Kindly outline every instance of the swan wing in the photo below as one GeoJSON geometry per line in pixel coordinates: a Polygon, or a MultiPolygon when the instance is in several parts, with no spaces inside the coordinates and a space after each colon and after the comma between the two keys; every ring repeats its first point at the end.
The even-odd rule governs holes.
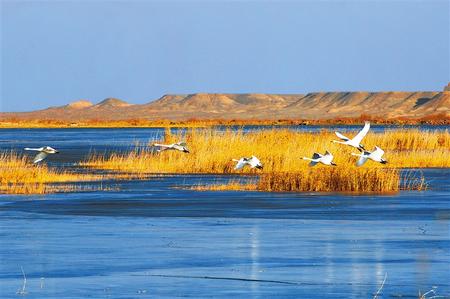
{"type": "Polygon", "coordinates": [[[250,160],[250,164],[255,165],[257,165],[261,163],[260,161],[257,157],[253,156],[252,157],[250,160]]]}
{"type": "Polygon", "coordinates": [[[311,167],[316,165],[317,164],[319,163],[316,161],[312,161],[309,163],[309,167],[310,165],[311,167]]]}
{"type": "Polygon", "coordinates": [[[324,156],[319,153],[314,153],[312,157],[312,159],[318,159],[324,156]]]}
{"type": "Polygon", "coordinates": [[[244,159],[240,158],[242,159],[238,160],[236,165],[234,169],[237,170],[239,170],[243,168],[247,163],[244,159]]]}
{"type": "Polygon", "coordinates": [[[365,122],[365,124],[362,130],[352,139],[355,143],[360,144],[362,140],[367,134],[370,128],[370,122],[365,122]]]}
{"type": "Polygon", "coordinates": [[[40,162],[45,159],[48,155],[48,154],[44,152],[39,152],[41,153],[37,154],[33,160],[33,162],[34,164],[40,162]]]}
{"type": "Polygon", "coordinates": [[[332,154],[327,151],[326,151],[325,155],[322,156],[322,162],[325,164],[330,164],[332,162],[333,158],[334,158],[332,154]]]}
{"type": "Polygon", "coordinates": [[[380,148],[377,146],[375,146],[375,150],[371,153],[371,156],[376,159],[380,160],[384,154],[384,151],[380,148]]]}
{"type": "Polygon", "coordinates": [[[186,147],[187,146],[186,142],[179,142],[175,144],[181,146],[183,147],[186,147]]]}
{"type": "Polygon", "coordinates": [[[346,141],[350,140],[349,138],[336,131],[335,133],[338,138],[344,141],[346,141]]]}
{"type": "Polygon", "coordinates": [[[363,155],[361,155],[356,164],[358,166],[362,166],[367,161],[368,157],[369,156],[363,155]]]}

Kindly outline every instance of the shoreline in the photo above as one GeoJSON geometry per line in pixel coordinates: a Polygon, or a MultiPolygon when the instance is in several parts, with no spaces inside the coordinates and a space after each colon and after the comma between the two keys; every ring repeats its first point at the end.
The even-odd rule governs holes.
{"type": "Polygon", "coordinates": [[[0,121],[0,129],[31,129],[35,128],[42,129],[68,129],[91,128],[113,128],[117,129],[124,128],[210,128],[223,126],[228,127],[250,126],[271,127],[296,126],[321,126],[325,127],[332,126],[351,126],[364,124],[366,120],[370,121],[372,125],[377,126],[450,126],[450,118],[438,120],[376,120],[369,118],[359,119],[327,120],[249,120],[238,120],[226,121],[222,120],[186,121],[141,121],[137,122],[129,121],[109,121],[93,122],[89,121],[81,122],[58,122],[38,121],[22,122],[0,121]]]}

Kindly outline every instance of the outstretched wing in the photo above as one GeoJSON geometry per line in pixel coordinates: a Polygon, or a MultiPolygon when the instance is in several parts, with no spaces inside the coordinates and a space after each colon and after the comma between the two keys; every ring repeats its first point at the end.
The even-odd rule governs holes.
{"type": "Polygon", "coordinates": [[[173,148],[170,147],[168,146],[162,146],[156,151],[159,152],[165,151],[173,148]]]}
{"type": "Polygon", "coordinates": [[[186,146],[187,146],[186,142],[179,142],[175,144],[177,144],[177,145],[185,147],[186,146]]]}
{"type": "Polygon", "coordinates": [[[310,165],[311,167],[316,165],[318,162],[314,161],[312,161],[309,163],[309,167],[310,165]]]}
{"type": "Polygon", "coordinates": [[[248,162],[252,168],[254,168],[260,166],[261,164],[260,160],[258,158],[254,156],[252,156],[248,162]]]}
{"type": "Polygon", "coordinates": [[[376,159],[381,159],[384,154],[384,151],[380,148],[377,146],[375,146],[375,150],[371,153],[372,157],[374,157],[376,159]]]}
{"type": "Polygon", "coordinates": [[[239,159],[241,160],[238,160],[236,165],[234,169],[237,170],[239,170],[243,168],[248,162],[243,159],[239,159]]]}
{"type": "Polygon", "coordinates": [[[369,122],[365,122],[365,124],[363,128],[352,140],[356,142],[354,143],[360,144],[362,140],[367,134],[370,128],[370,124],[369,122]]]}
{"type": "Polygon", "coordinates": [[[367,161],[368,157],[366,155],[362,155],[358,160],[356,164],[357,166],[361,166],[367,161]]]}
{"type": "Polygon", "coordinates": [[[333,156],[330,152],[326,151],[325,153],[326,154],[322,156],[322,161],[324,164],[328,164],[331,163],[334,157],[333,156]]]}
{"type": "Polygon", "coordinates": [[[39,162],[45,159],[48,155],[48,154],[44,152],[40,152],[40,153],[36,155],[33,161],[34,164],[39,162]]]}
{"type": "Polygon", "coordinates": [[[338,138],[344,141],[346,141],[350,140],[350,139],[340,133],[336,131],[335,133],[338,138]]]}
{"type": "Polygon", "coordinates": [[[322,155],[318,153],[314,153],[312,157],[312,159],[317,159],[322,157],[322,155]]]}
{"type": "Polygon", "coordinates": [[[158,148],[157,152],[161,152],[166,150],[171,149],[171,145],[167,145],[155,143],[154,142],[153,147],[159,147],[159,150],[158,148]]]}

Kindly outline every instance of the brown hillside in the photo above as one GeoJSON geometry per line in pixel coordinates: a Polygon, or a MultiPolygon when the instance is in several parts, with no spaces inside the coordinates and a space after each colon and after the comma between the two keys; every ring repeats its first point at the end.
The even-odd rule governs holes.
{"type": "Polygon", "coordinates": [[[450,91],[436,92],[421,92],[320,92],[292,95],[270,94],[235,94],[203,93],[184,95],[166,95],[155,101],[140,105],[131,104],[115,98],[108,98],[95,105],[88,101],[82,100],[58,107],[52,107],[42,110],[18,113],[0,113],[0,120],[8,120],[12,119],[77,121],[90,120],[161,119],[173,120],[202,119],[270,119],[274,120],[283,119],[326,119],[356,117],[363,115],[377,117],[385,119],[402,117],[411,118],[421,118],[436,114],[450,116],[450,91]]]}

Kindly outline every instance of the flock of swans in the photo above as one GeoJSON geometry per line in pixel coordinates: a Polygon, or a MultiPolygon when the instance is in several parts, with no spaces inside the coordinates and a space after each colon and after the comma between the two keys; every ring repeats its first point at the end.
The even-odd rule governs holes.
{"type": "MultiPolygon", "coordinates": [[[[338,132],[334,132],[341,141],[332,140],[332,142],[346,145],[353,147],[359,150],[360,154],[352,153],[350,154],[359,157],[356,163],[357,166],[362,166],[369,159],[386,165],[387,161],[383,157],[384,151],[376,145],[375,148],[372,152],[367,151],[361,143],[363,139],[369,131],[370,127],[370,122],[365,122],[363,129],[351,139],[338,132]]],[[[263,165],[259,159],[255,156],[248,157],[242,157],[239,159],[232,159],[236,164],[234,168],[236,170],[240,170],[247,166],[251,168],[262,169],[263,165]]],[[[333,161],[334,156],[327,150],[325,154],[315,153],[313,154],[312,158],[303,157],[302,159],[310,161],[309,165],[314,166],[319,163],[331,166],[337,166],[333,161]]],[[[33,160],[34,165],[46,159],[49,154],[56,154],[60,152],[49,146],[45,146],[38,148],[26,148],[23,150],[31,151],[35,151],[39,152],[33,160]]],[[[156,152],[162,152],[168,150],[177,150],[185,153],[189,153],[186,142],[177,142],[179,143],[167,144],[169,145],[154,143],[153,146],[159,148],[156,152]]]]}
{"type": "MultiPolygon", "coordinates": [[[[370,128],[370,123],[366,121],[363,129],[356,135],[351,139],[345,136],[339,132],[335,132],[336,136],[341,139],[341,141],[333,140],[331,141],[334,143],[344,144],[357,149],[361,152],[360,154],[352,153],[352,155],[360,157],[355,165],[362,166],[369,159],[386,165],[387,161],[382,157],[384,155],[384,151],[376,145],[375,148],[372,152],[367,151],[361,143],[363,139],[368,133],[370,128]]],[[[311,161],[309,165],[313,166],[319,163],[326,165],[336,166],[336,164],[332,162],[334,157],[330,152],[326,151],[324,155],[317,153],[313,154],[312,158],[303,157],[303,159],[311,161]]]]}

